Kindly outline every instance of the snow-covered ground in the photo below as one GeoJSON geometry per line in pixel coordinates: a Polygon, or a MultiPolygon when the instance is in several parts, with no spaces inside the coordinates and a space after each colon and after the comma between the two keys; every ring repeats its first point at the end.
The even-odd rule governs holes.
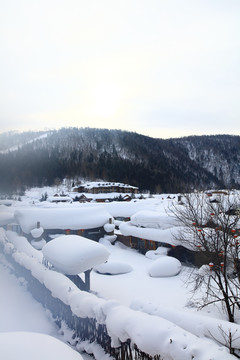
{"type": "Polygon", "coordinates": [[[135,250],[124,246],[120,242],[113,246],[105,241],[105,245],[110,253],[109,261],[128,264],[132,266],[132,271],[128,273],[115,275],[104,275],[100,274],[95,271],[92,271],[91,276],[91,288],[101,296],[110,299],[118,300],[121,304],[129,306],[135,299],[141,299],[144,301],[171,307],[183,308],[186,304],[189,294],[189,290],[186,286],[185,281],[190,270],[189,268],[184,267],[179,275],[172,277],[160,277],[156,278],[149,276],[148,271],[154,260],[149,259],[135,250]],[[176,304],[176,295],[178,300],[176,304]]]}
{"type": "Polygon", "coordinates": [[[58,336],[57,327],[51,322],[50,316],[43,307],[32,298],[31,294],[27,291],[24,283],[24,279],[17,280],[15,276],[10,273],[4,261],[4,259],[1,255],[0,262],[0,281],[1,287],[0,304],[0,332],[27,331],[37,332],[55,336],[58,336]]]}
{"type": "MultiPolygon", "coordinates": [[[[212,305],[198,312],[195,304],[201,293],[193,294],[190,280],[192,271],[198,271],[174,262],[169,270],[170,263],[166,262],[164,271],[159,274],[154,266],[155,262],[162,258],[167,258],[163,251],[153,252],[143,255],[135,250],[129,248],[118,242],[114,244],[102,238],[100,242],[110,254],[108,268],[98,267],[91,272],[91,291],[100,297],[109,300],[115,300],[125,309],[129,308],[160,316],[174,322],[173,313],[178,326],[182,326],[186,331],[195,332],[189,324],[193,323],[202,324],[211,322],[211,331],[214,332],[215,320],[222,321],[228,319],[221,309],[212,305]],[[188,319],[185,324],[181,323],[184,318],[188,319]]],[[[172,241],[172,233],[178,225],[166,213],[172,201],[177,201],[177,195],[160,195],[152,197],[148,196],[144,200],[136,199],[130,202],[88,203],[81,204],[77,202],[53,204],[47,201],[40,202],[41,195],[48,191],[49,196],[55,193],[56,189],[46,188],[48,189],[31,189],[20,201],[13,201],[10,207],[2,205],[1,208],[3,216],[0,216],[0,222],[11,219],[15,211],[31,207],[35,209],[54,208],[61,208],[66,210],[75,208],[88,209],[94,205],[103,208],[113,217],[132,217],[132,224],[139,237],[144,230],[146,239],[148,235],[164,236],[168,243],[172,241]],[[152,228],[148,231],[140,226],[145,221],[144,214],[148,214],[148,219],[152,228]]],[[[1,292],[0,299],[1,305],[0,309],[1,313],[0,331],[29,331],[40,332],[58,337],[57,330],[49,318],[45,310],[38,304],[34,302],[30,306],[27,301],[34,301],[26,291],[23,282],[19,296],[14,292],[19,290],[19,284],[5,269],[1,264],[0,277],[3,288],[9,289],[8,294],[12,294],[8,302],[1,292]],[[19,306],[25,303],[28,314],[17,306],[16,299],[19,299],[19,306]],[[25,295],[27,300],[20,301],[25,295]],[[19,325],[16,320],[19,314],[19,325]],[[9,314],[3,309],[8,309],[9,314]]],[[[198,332],[196,336],[205,337],[204,331],[197,326],[198,332]]],[[[122,229],[129,232],[129,228],[122,229]]],[[[149,225],[146,221],[145,226],[149,225]]],[[[227,325],[223,322],[223,326],[227,325]]]]}
{"type": "Polygon", "coordinates": [[[49,312],[44,309],[37,301],[33,299],[31,295],[26,289],[26,285],[23,278],[18,279],[12,274],[8,264],[2,255],[0,255],[0,285],[1,289],[0,300],[0,358],[6,360],[43,360],[41,359],[49,360],[54,358],[64,360],[73,360],[90,359],[89,355],[80,355],[67,346],[57,327],[52,320],[49,312]]]}

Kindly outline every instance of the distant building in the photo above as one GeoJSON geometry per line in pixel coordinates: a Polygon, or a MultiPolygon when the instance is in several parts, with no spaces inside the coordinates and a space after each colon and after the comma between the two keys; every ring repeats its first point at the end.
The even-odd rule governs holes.
{"type": "Polygon", "coordinates": [[[134,193],[134,194],[138,193],[138,187],[133,186],[126,184],[114,182],[88,182],[90,183],[83,184],[73,189],[74,192],[85,193],[91,193],[95,194],[104,193],[114,193],[112,192],[121,193],[134,193]]]}
{"type": "Polygon", "coordinates": [[[48,197],[47,199],[48,201],[53,203],[72,202],[72,198],[67,196],[61,196],[57,194],[56,195],[48,197]]]}

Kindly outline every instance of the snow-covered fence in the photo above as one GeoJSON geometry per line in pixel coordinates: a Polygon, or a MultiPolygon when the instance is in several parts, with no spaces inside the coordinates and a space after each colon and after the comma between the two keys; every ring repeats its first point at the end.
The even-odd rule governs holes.
{"type": "Polygon", "coordinates": [[[135,358],[144,360],[148,360],[152,359],[157,360],[161,359],[160,355],[151,356],[138,349],[136,345],[132,346],[130,339],[120,343],[116,348],[111,345],[112,340],[108,333],[106,325],[97,322],[96,318],[84,318],[73,314],[71,307],[65,304],[51,293],[46,286],[40,283],[32,275],[30,270],[28,270],[16,262],[12,262],[10,256],[6,255],[8,259],[14,267],[14,272],[19,276],[24,277],[27,281],[29,290],[34,298],[50,311],[55,322],[64,333],[64,324],[66,324],[67,328],[71,330],[71,338],[66,339],[78,349],[82,348],[81,344],[85,341],[91,344],[98,344],[104,350],[105,354],[109,354],[110,358],[106,355],[106,359],[122,359],[126,360],[135,358]]]}
{"type": "Polygon", "coordinates": [[[123,342],[119,342],[116,347],[112,347],[112,339],[107,330],[106,324],[102,323],[104,315],[101,308],[97,309],[103,305],[110,308],[113,303],[98,298],[92,294],[78,289],[67,277],[60,273],[48,269],[42,265],[42,254],[31,246],[25,238],[20,236],[16,237],[14,233],[10,231],[6,232],[0,229],[0,250],[11,264],[11,266],[17,276],[26,279],[29,290],[34,298],[50,311],[56,324],[64,331],[64,323],[71,331],[71,338],[67,338],[71,344],[77,348],[85,349],[80,345],[85,342],[90,343],[99,344],[106,354],[106,359],[122,359],[126,360],[135,358],[145,360],[152,359],[157,360],[161,359],[160,355],[152,356],[143,352],[129,339],[123,342]],[[71,301],[67,298],[71,296],[71,301]]]}
{"type": "Polygon", "coordinates": [[[205,337],[215,339],[217,342],[226,346],[229,346],[230,336],[231,333],[231,346],[236,349],[240,349],[240,325],[235,323],[231,323],[228,321],[210,317],[193,313],[185,312],[178,310],[161,306],[151,303],[147,303],[143,301],[139,300],[135,300],[130,307],[135,310],[139,310],[151,315],[158,316],[167,320],[172,321],[179,326],[184,329],[201,338],[205,337]]]}
{"type": "Polygon", "coordinates": [[[55,271],[47,269],[42,263],[42,253],[34,249],[24,237],[20,237],[12,232],[6,232],[0,228],[0,246],[6,257],[12,264],[18,276],[22,276],[27,280],[29,288],[34,297],[50,310],[56,322],[64,328],[65,323],[71,331],[72,336],[68,341],[78,349],[81,349],[81,344],[87,341],[90,344],[100,344],[107,354],[100,357],[94,356],[98,359],[121,359],[126,360],[130,359],[155,360],[191,360],[234,360],[234,356],[230,355],[225,347],[216,345],[213,341],[206,339],[201,339],[167,320],[125,307],[116,302],[99,298],[93,294],[80,290],[64,275],[55,271]]]}

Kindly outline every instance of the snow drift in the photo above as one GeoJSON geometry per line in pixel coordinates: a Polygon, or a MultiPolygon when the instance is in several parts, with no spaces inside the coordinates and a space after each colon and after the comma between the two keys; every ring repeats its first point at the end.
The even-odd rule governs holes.
{"type": "Polygon", "coordinates": [[[89,270],[95,266],[103,263],[107,261],[110,254],[104,246],[92,240],[76,235],[65,235],[58,237],[44,245],[42,251],[45,259],[49,261],[55,268],[57,270],[65,274],[70,275],[76,275],[83,272],[89,270]]]}

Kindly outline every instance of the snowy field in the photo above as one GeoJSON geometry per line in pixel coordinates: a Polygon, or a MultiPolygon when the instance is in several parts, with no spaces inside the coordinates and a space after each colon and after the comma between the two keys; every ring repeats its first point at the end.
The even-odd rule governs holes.
{"type": "MultiPolygon", "coordinates": [[[[221,308],[212,305],[200,311],[197,310],[196,304],[202,293],[192,293],[192,286],[190,281],[192,272],[198,270],[176,263],[171,264],[173,271],[169,273],[169,263],[164,263],[161,259],[166,258],[165,254],[150,253],[146,256],[117,242],[113,245],[110,241],[102,238],[100,242],[110,254],[108,261],[108,267],[104,272],[104,268],[96,267],[91,273],[91,291],[104,299],[117,301],[120,305],[145,312],[154,314],[172,321],[176,318],[176,323],[190,332],[194,331],[192,324],[209,323],[214,324],[219,320],[224,322],[227,318],[221,308]],[[161,272],[162,276],[153,276],[157,273],[154,265],[159,259],[163,262],[161,272]],[[182,322],[184,318],[188,319],[183,327],[182,322]],[[163,277],[164,271],[170,275],[163,277]]],[[[27,331],[38,332],[60,338],[56,328],[52,323],[47,312],[31,298],[25,289],[24,282],[19,287],[19,282],[7,271],[1,257],[1,271],[0,276],[2,288],[6,289],[0,296],[1,305],[0,310],[0,332],[27,331]]],[[[160,216],[161,221],[166,220],[162,223],[161,234],[153,225],[148,234],[160,234],[171,241],[175,225],[169,218],[166,212],[173,201],[176,201],[177,195],[169,195],[160,195],[153,197],[146,196],[144,200],[137,199],[127,202],[94,203],[94,206],[103,207],[113,217],[119,216],[132,217],[132,222],[137,222],[140,217],[134,217],[135,213],[154,212],[160,216]]],[[[44,189],[33,189],[29,191],[18,201],[13,200],[10,206],[0,205],[2,212],[2,220],[12,216],[15,211],[24,208],[28,209],[59,208],[65,209],[80,208],[87,210],[93,203],[81,204],[77,202],[55,204],[48,201],[39,202],[41,195],[47,192],[50,197],[55,193],[56,189],[48,188],[44,189]]],[[[142,229],[138,226],[136,235],[140,236],[142,229]]],[[[204,336],[203,331],[196,336],[204,336]]],[[[130,230],[122,227],[125,232],[130,230]]]]}

